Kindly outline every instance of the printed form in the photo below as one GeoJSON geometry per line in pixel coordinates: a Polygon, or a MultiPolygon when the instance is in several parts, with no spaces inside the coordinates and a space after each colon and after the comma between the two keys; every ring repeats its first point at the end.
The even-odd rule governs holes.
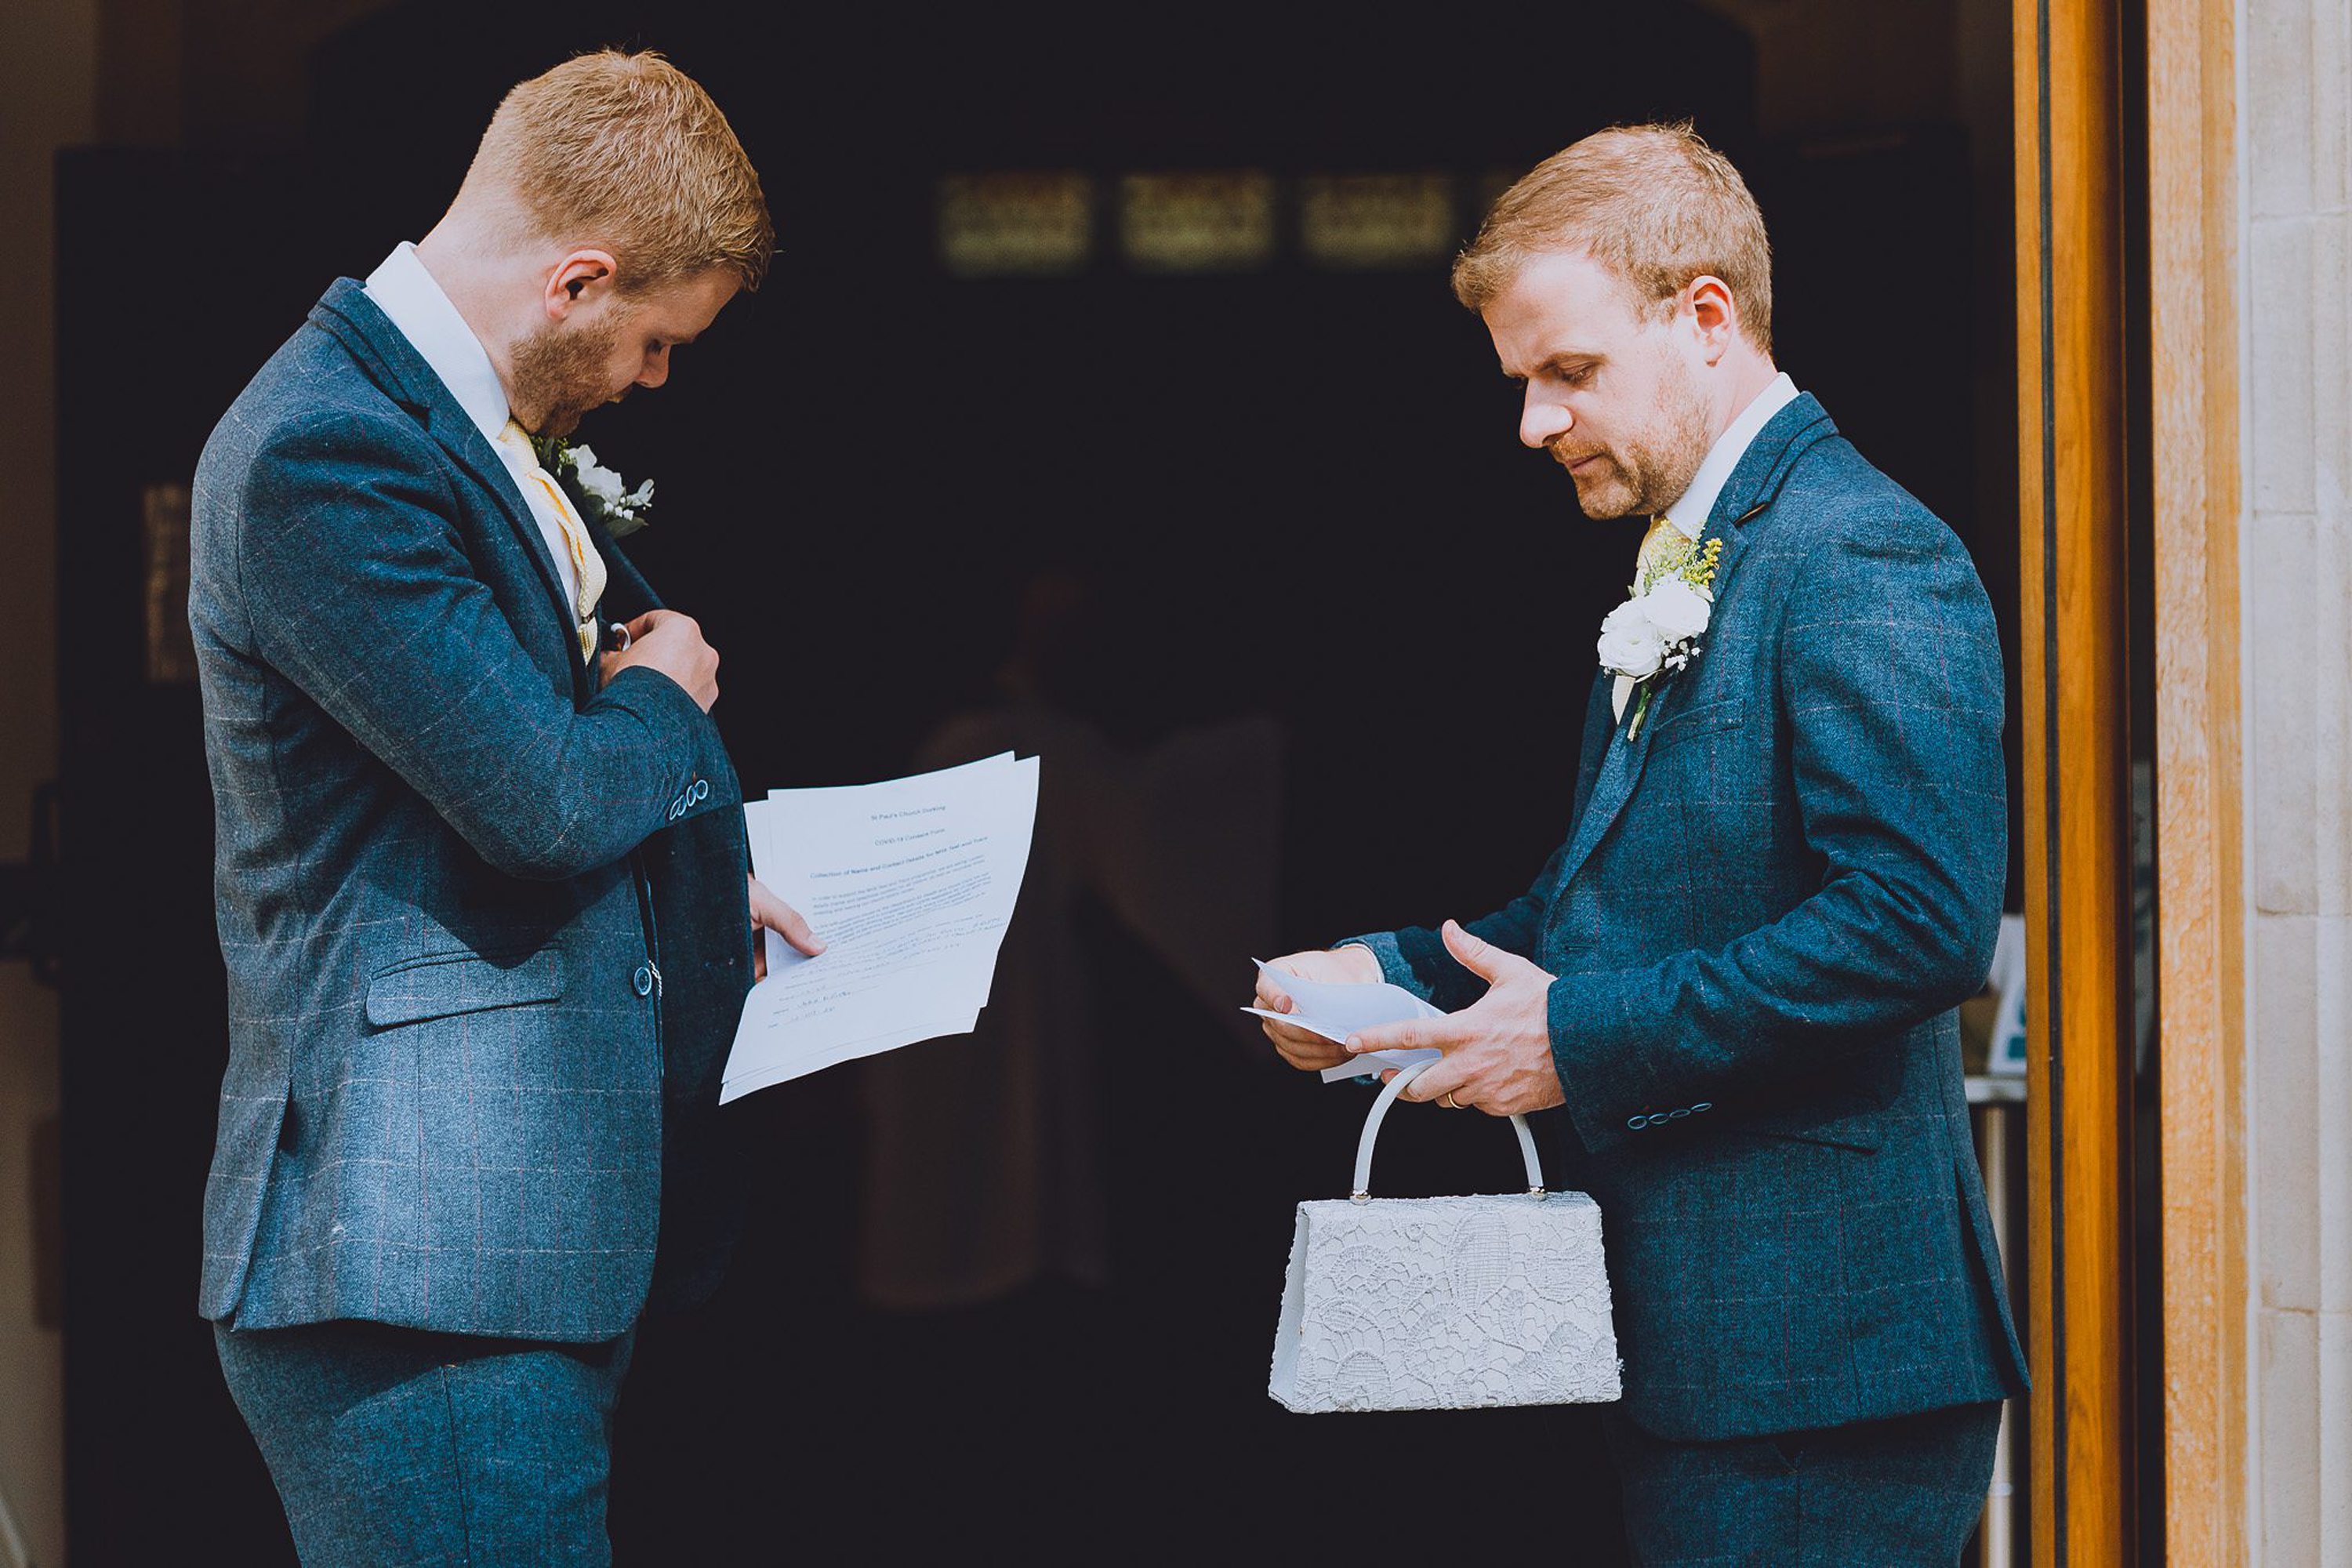
{"type": "Polygon", "coordinates": [[[1005,753],[961,767],[866,785],[774,791],[744,807],[755,870],[762,883],[803,914],[828,948],[814,959],[801,955],[772,932],[762,932],[769,974],[749,995],[722,1081],[721,1102],[833,1065],[937,1037],[970,1032],[988,999],[998,951],[1024,877],[1035,818],[1039,761],[1005,753]]]}

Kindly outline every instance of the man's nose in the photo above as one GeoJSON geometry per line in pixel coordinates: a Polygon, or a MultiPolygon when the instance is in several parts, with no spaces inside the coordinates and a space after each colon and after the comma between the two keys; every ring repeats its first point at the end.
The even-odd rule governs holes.
{"type": "Polygon", "coordinates": [[[1573,416],[1565,405],[1542,395],[1531,383],[1525,396],[1518,437],[1528,447],[1540,449],[1573,427],[1573,416]]]}
{"type": "Polygon", "coordinates": [[[648,355],[641,373],[635,380],[635,384],[650,389],[658,387],[666,383],[668,374],[668,363],[667,351],[648,355]]]}

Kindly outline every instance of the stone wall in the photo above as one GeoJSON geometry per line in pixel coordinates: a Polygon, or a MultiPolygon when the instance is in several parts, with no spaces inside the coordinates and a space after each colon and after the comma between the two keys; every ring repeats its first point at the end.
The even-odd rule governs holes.
{"type": "Polygon", "coordinates": [[[2242,0],[2240,106],[2244,149],[2247,525],[2243,537],[2252,984],[2248,1145],[2253,1289],[2250,1558],[2262,1563],[2352,1565],[2352,9],[2341,0],[2242,0]]]}

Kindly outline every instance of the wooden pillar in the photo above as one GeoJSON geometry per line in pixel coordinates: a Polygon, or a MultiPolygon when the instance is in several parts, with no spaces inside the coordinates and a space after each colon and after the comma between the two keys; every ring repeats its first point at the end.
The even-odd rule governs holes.
{"type": "Polygon", "coordinates": [[[2032,1562],[2043,1568],[2110,1568],[2137,1560],[2134,1541],[2130,991],[2125,290],[2121,100],[2122,43],[2118,0],[2016,0],[2022,701],[2026,910],[2031,971],[2028,1149],[2032,1562]]]}
{"type": "Polygon", "coordinates": [[[2235,53],[2236,0],[2149,0],[2147,15],[2153,510],[2157,682],[2157,833],[2158,870],[2166,1531],[2168,1561],[2200,1567],[2246,1563],[2247,1282],[2243,1113],[2245,958],[2239,538],[2241,514],[2235,53]]]}

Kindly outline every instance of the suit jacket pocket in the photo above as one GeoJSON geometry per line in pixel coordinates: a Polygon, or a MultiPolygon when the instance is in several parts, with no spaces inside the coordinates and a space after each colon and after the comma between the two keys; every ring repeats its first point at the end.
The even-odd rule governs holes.
{"type": "Polygon", "coordinates": [[[1874,1109],[1829,1106],[1799,1106],[1769,1109],[1735,1121],[1726,1131],[1809,1142],[1873,1153],[1882,1146],[1885,1136],[1882,1116],[1874,1109]]]}
{"type": "Polygon", "coordinates": [[[467,952],[436,955],[408,961],[373,976],[368,986],[365,1010],[369,1024],[379,1028],[472,1012],[555,1001],[563,994],[564,969],[561,953],[551,949],[509,958],[496,958],[467,952]]]}
{"type": "Polygon", "coordinates": [[[1651,739],[1652,755],[1690,738],[1716,734],[1740,727],[1746,721],[1750,702],[1744,697],[1735,697],[1713,701],[1666,715],[1657,726],[1651,739]]]}

